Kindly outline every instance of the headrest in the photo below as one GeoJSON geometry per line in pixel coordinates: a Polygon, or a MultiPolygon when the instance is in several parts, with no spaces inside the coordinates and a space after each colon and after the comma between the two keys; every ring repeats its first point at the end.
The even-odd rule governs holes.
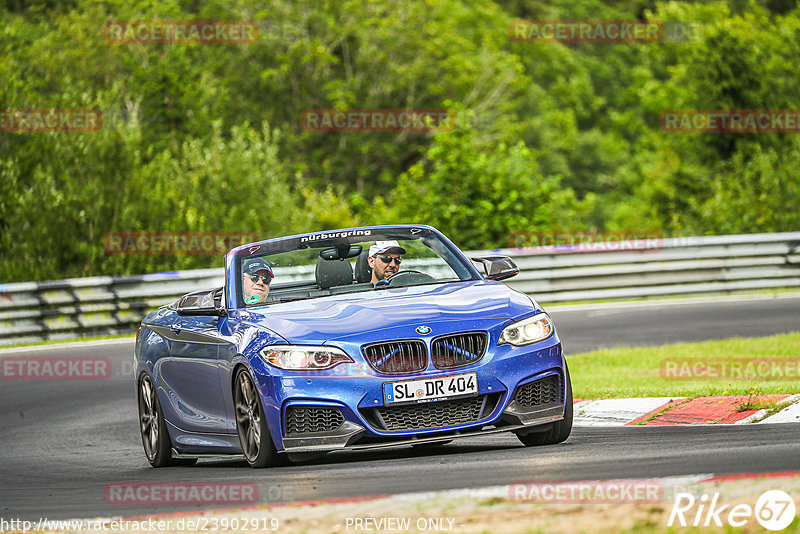
{"type": "Polygon", "coordinates": [[[326,260],[318,256],[315,273],[317,282],[321,289],[327,289],[333,286],[339,286],[352,284],[353,280],[353,272],[351,264],[348,260],[326,260]]]}
{"type": "Polygon", "coordinates": [[[368,263],[369,251],[370,250],[366,249],[359,254],[355,263],[355,279],[357,283],[366,283],[371,282],[371,270],[368,263]]]}

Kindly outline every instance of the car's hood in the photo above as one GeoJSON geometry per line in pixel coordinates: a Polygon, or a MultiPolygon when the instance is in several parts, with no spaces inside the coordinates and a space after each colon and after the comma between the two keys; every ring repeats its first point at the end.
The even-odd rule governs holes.
{"type": "Polygon", "coordinates": [[[475,281],[399,288],[342,295],[272,305],[240,314],[243,320],[275,332],[290,343],[317,344],[341,337],[404,326],[445,321],[467,324],[473,321],[484,323],[487,319],[510,320],[530,315],[535,309],[530,299],[525,295],[512,290],[502,283],[491,281],[475,281]]]}

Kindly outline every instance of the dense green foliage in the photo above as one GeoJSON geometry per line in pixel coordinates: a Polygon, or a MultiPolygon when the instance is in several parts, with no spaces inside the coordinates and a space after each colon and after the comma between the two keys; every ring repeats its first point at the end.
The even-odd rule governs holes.
{"type": "Polygon", "coordinates": [[[664,109],[800,109],[800,11],[792,0],[669,3],[649,0],[518,0],[471,2],[465,0],[349,1],[276,0],[265,4],[244,0],[6,0],[0,3],[0,108],[99,108],[104,126],[97,132],[0,132],[0,282],[220,266],[218,256],[111,256],[103,250],[103,235],[110,231],[167,231],[254,232],[263,237],[362,224],[417,222],[434,224],[465,249],[507,247],[510,232],[553,229],[659,231],[668,236],[800,230],[800,145],[797,134],[724,134],[664,132],[658,122],[664,109]],[[517,20],[644,19],[677,21],[692,25],[688,40],[650,43],[522,43],[509,40],[509,22],[517,20]],[[299,121],[304,109],[449,108],[459,113],[455,129],[436,133],[304,132],[299,121]],[[253,44],[118,44],[105,39],[104,24],[124,20],[255,20],[261,31],[253,44]]]}

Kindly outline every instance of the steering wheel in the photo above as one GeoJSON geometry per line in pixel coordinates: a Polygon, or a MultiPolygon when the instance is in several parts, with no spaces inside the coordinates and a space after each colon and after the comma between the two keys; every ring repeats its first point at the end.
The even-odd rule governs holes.
{"type": "Polygon", "coordinates": [[[402,270],[386,278],[385,280],[390,286],[394,287],[406,285],[412,285],[416,283],[426,283],[435,281],[435,278],[425,273],[415,270],[402,270]]]}

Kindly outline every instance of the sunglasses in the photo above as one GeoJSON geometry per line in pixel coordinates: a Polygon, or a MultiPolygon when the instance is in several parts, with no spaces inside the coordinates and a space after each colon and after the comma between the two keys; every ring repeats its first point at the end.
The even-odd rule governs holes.
{"type": "Polygon", "coordinates": [[[270,282],[272,278],[271,277],[267,275],[262,275],[253,274],[249,275],[250,278],[253,283],[257,283],[260,277],[262,279],[265,284],[269,285],[270,282]]]}
{"type": "Polygon", "coordinates": [[[402,261],[401,258],[397,257],[397,258],[389,256],[378,256],[378,258],[380,258],[383,263],[389,264],[393,261],[395,261],[398,266],[400,265],[402,261]]]}

